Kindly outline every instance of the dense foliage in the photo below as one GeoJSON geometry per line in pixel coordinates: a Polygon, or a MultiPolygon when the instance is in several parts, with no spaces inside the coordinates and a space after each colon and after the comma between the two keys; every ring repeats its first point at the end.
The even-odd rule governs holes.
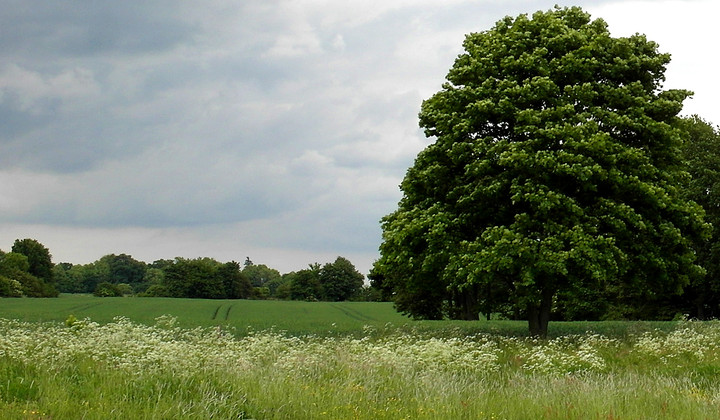
{"type": "Polygon", "coordinates": [[[292,299],[305,300],[341,301],[359,297],[362,291],[364,280],[364,276],[356,270],[350,261],[342,257],[338,257],[333,263],[328,263],[321,267],[319,264],[312,264],[306,269],[290,274],[290,295],[292,299]]]}
{"type": "Polygon", "coordinates": [[[488,31],[468,35],[441,91],[423,103],[419,123],[435,141],[419,154],[400,186],[404,194],[396,211],[382,219],[383,241],[372,275],[393,297],[399,310],[418,318],[476,319],[480,312],[499,312],[528,320],[532,334],[545,335],[552,312],[567,318],[668,316],[651,311],[705,274],[696,261],[696,245],[706,240],[710,226],[703,221],[703,209],[684,194],[681,183],[688,178],[680,152],[684,132],[676,117],[690,91],[660,89],[670,55],[658,52],[658,45],[637,34],[626,38],[612,38],[605,23],[574,7],[503,19],[488,31]]]}
{"type": "MultiPolygon", "coordinates": [[[[278,271],[263,264],[254,264],[248,257],[242,267],[235,261],[223,263],[211,258],[188,259],[179,257],[172,260],[157,260],[150,264],[137,260],[126,254],[109,254],[90,264],[59,263],[52,267],[53,276],[56,280],[59,291],[67,293],[92,293],[98,296],[118,296],[135,294],[139,296],[202,298],[219,299],[282,299],[339,301],[344,300],[377,300],[377,295],[364,287],[364,276],[358,272],[350,261],[340,256],[334,262],[323,265],[313,264],[307,269],[281,275],[278,271]]],[[[0,295],[9,288],[8,284],[0,282],[0,295]]]]}
{"type": "Polygon", "coordinates": [[[707,272],[706,276],[694,279],[686,289],[680,301],[682,311],[698,319],[720,318],[720,129],[696,116],[680,120],[681,127],[688,133],[682,149],[686,169],[691,176],[684,188],[687,197],[704,207],[706,220],[714,226],[712,237],[694,242],[694,246],[700,263],[707,272]]]}
{"type": "Polygon", "coordinates": [[[0,297],[54,297],[58,295],[52,270],[53,266],[50,251],[35,239],[17,239],[14,244],[11,252],[7,253],[0,251],[0,297]]]}
{"type": "Polygon", "coordinates": [[[107,282],[103,282],[98,284],[93,293],[94,296],[99,297],[118,297],[123,296],[123,292],[119,286],[119,285],[114,284],[107,282]]]}

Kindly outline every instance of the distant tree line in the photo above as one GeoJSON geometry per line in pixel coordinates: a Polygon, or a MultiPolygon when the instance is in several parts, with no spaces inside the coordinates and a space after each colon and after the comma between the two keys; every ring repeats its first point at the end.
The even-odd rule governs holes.
{"type": "Polygon", "coordinates": [[[224,299],[270,299],[324,301],[369,300],[379,300],[380,292],[364,285],[364,277],[345,257],[338,257],[334,262],[323,265],[311,264],[309,268],[281,275],[279,271],[262,264],[254,264],[248,257],[243,264],[233,261],[223,263],[208,257],[191,259],[181,258],[159,260],[149,263],[137,260],[126,254],[108,254],[89,264],[53,263],[48,249],[34,239],[16,240],[11,253],[0,252],[0,297],[53,297],[61,293],[91,293],[100,297],[123,296],[224,299]]]}

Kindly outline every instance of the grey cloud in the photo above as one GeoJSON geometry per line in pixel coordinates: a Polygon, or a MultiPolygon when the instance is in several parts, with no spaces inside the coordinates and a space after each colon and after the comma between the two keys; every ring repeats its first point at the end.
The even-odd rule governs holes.
{"type": "Polygon", "coordinates": [[[145,155],[142,160],[131,163],[119,162],[82,174],[68,174],[55,181],[47,175],[40,179],[33,177],[16,177],[5,175],[0,177],[5,183],[22,183],[24,188],[2,194],[6,201],[18,203],[14,208],[0,211],[0,221],[5,223],[18,222],[85,227],[171,227],[222,224],[271,217],[287,208],[290,195],[276,196],[261,179],[274,176],[271,169],[257,171],[242,161],[226,157],[227,163],[214,166],[210,157],[199,151],[194,155],[175,155],[172,164],[157,160],[155,154],[145,155]]]}
{"type": "Polygon", "coordinates": [[[421,102],[439,89],[467,33],[488,29],[502,16],[554,7],[552,1],[375,1],[367,0],[295,2],[266,0],[183,2],[171,0],[144,2],[0,1],[0,161],[0,223],[61,225],[85,233],[110,227],[120,230],[132,226],[143,232],[188,230],[187,238],[206,237],[206,243],[247,244],[304,253],[375,255],[380,239],[379,219],[393,210],[401,196],[398,185],[417,153],[429,143],[418,127],[417,116],[421,102]]]}
{"type": "Polygon", "coordinates": [[[123,2],[89,1],[82,2],[62,1],[44,2],[32,0],[4,0],[3,13],[0,19],[0,37],[3,41],[0,54],[16,54],[27,51],[46,57],[85,56],[103,53],[115,53],[130,54],[155,52],[167,49],[189,39],[196,28],[171,13],[178,9],[173,6],[174,2],[123,2]]]}
{"type": "MultiPolygon", "coordinates": [[[[126,120],[119,120],[108,114],[108,110],[98,109],[87,109],[67,118],[57,113],[46,113],[39,116],[27,111],[19,111],[13,108],[0,106],[0,120],[8,120],[12,121],[0,133],[0,160],[6,168],[21,168],[62,173],[87,171],[107,160],[118,159],[133,155],[143,149],[141,128],[126,120]]],[[[62,105],[62,99],[46,99],[57,107],[62,105]]]]}
{"type": "MultiPolygon", "coordinates": [[[[50,99],[44,101],[39,105],[39,109],[34,112],[30,112],[22,109],[20,98],[17,92],[13,92],[6,89],[0,95],[0,145],[8,142],[12,139],[33,131],[36,127],[45,125],[54,119],[55,110],[58,105],[58,101],[50,99]]],[[[5,159],[9,163],[17,159],[17,154],[4,155],[1,159],[5,159]]]]}

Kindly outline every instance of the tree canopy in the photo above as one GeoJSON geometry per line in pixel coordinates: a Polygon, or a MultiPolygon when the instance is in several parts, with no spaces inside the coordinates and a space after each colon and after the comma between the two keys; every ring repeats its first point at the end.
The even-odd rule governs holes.
{"type": "Polygon", "coordinates": [[[345,258],[338,256],[334,262],[325,264],[320,271],[319,276],[319,280],[322,287],[322,292],[323,300],[332,301],[344,301],[355,297],[360,291],[364,283],[364,276],[356,270],[353,264],[345,258]]]}
{"type": "Polygon", "coordinates": [[[29,265],[28,272],[34,276],[49,284],[54,284],[54,279],[52,271],[53,266],[52,259],[49,249],[36,240],[27,238],[28,239],[17,239],[12,246],[12,252],[21,254],[27,257],[29,265]]]}
{"type": "Polygon", "coordinates": [[[396,211],[382,219],[383,239],[373,273],[393,292],[398,309],[417,318],[477,318],[479,311],[512,311],[528,320],[532,335],[545,335],[552,308],[560,302],[589,300],[599,293],[609,299],[650,301],[679,291],[704,272],[696,262],[692,243],[708,236],[702,208],[681,193],[681,182],[688,179],[680,154],[683,132],[676,118],[690,92],[683,90],[662,90],[665,68],[671,58],[641,34],[614,39],[603,20],[595,19],[575,6],[502,19],[489,31],[469,34],[440,91],[422,103],[420,125],[435,141],[419,154],[400,185],[404,194],[396,211]]]}
{"type": "Polygon", "coordinates": [[[687,171],[692,175],[683,188],[688,198],[700,204],[706,212],[706,220],[714,226],[711,238],[703,238],[694,244],[698,259],[707,272],[705,277],[695,279],[685,291],[682,300],[684,304],[683,312],[695,318],[704,319],[717,318],[720,314],[720,283],[716,280],[720,279],[720,129],[697,116],[681,119],[680,125],[687,133],[687,137],[682,147],[683,156],[687,171]]]}
{"type": "Polygon", "coordinates": [[[289,284],[289,294],[292,299],[303,300],[342,301],[359,298],[363,290],[364,276],[356,270],[355,266],[346,258],[338,256],[333,263],[327,263],[322,266],[316,263],[311,265],[306,269],[291,273],[287,276],[289,284]]]}
{"type": "Polygon", "coordinates": [[[48,249],[35,239],[19,239],[14,242],[12,252],[6,253],[0,251],[0,297],[18,297],[22,296],[31,297],[55,297],[59,295],[55,287],[52,258],[48,249]]]}

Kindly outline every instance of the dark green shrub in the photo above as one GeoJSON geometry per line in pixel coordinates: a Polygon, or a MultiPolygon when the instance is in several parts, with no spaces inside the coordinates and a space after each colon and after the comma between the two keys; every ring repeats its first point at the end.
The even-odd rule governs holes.
{"type": "Polygon", "coordinates": [[[108,282],[103,282],[98,284],[94,291],[93,295],[99,297],[119,297],[123,296],[123,292],[118,286],[108,282]]]}

